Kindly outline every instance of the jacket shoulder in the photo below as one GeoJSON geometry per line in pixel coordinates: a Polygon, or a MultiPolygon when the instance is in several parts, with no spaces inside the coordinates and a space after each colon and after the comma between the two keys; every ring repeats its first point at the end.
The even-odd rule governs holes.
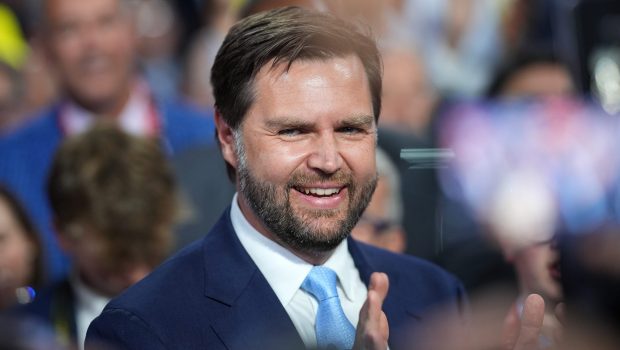
{"type": "Polygon", "coordinates": [[[198,314],[192,314],[192,310],[197,310],[196,306],[204,302],[202,240],[191,244],[162,264],[141,281],[130,287],[119,296],[113,299],[90,325],[87,336],[87,342],[91,345],[99,343],[124,349],[142,348],[157,349],[168,348],[163,344],[171,344],[173,338],[172,334],[178,334],[184,330],[191,333],[192,324],[198,318],[198,314]]]}

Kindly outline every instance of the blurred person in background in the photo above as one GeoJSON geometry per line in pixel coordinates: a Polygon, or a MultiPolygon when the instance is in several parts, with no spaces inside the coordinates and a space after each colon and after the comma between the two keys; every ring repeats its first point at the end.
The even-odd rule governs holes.
{"type": "Polygon", "coordinates": [[[0,315],[0,349],[7,350],[69,350],[73,349],[62,345],[57,342],[54,334],[46,324],[32,320],[24,320],[4,315],[0,315]]]}
{"type": "Polygon", "coordinates": [[[172,229],[177,204],[175,183],[161,147],[155,140],[129,135],[111,125],[99,125],[89,131],[66,140],[59,148],[51,168],[48,186],[48,191],[59,241],[62,248],[72,260],[73,268],[69,277],[38,294],[34,302],[18,311],[27,316],[33,316],[47,322],[53,328],[62,344],[76,344],[82,349],[88,325],[98,315],[109,300],[145,276],[167,256],[172,243],[172,229]]]}
{"type": "Polygon", "coordinates": [[[140,0],[135,2],[136,32],[138,38],[139,58],[141,70],[152,91],[153,96],[159,100],[171,100],[179,97],[181,74],[180,58],[178,52],[180,37],[182,30],[180,23],[180,19],[173,6],[167,0],[140,0]]]}
{"type": "Polygon", "coordinates": [[[411,45],[387,41],[380,47],[384,64],[382,117],[379,126],[410,133],[421,140],[430,140],[430,130],[431,122],[438,97],[434,88],[428,78],[426,67],[423,61],[411,45]]]}
{"type": "Polygon", "coordinates": [[[522,49],[509,59],[496,71],[495,76],[492,80],[487,93],[487,97],[504,99],[527,98],[570,97],[575,97],[577,92],[575,84],[569,70],[568,65],[559,58],[549,49],[531,47],[522,49]]]}
{"type": "Polygon", "coordinates": [[[43,244],[46,249],[47,264],[54,280],[63,278],[69,265],[59,248],[51,229],[51,218],[49,206],[43,190],[46,176],[54,152],[61,141],[68,136],[84,132],[94,121],[103,119],[111,121],[130,133],[158,138],[169,155],[198,145],[213,144],[214,125],[211,118],[180,102],[157,100],[137,69],[137,43],[134,19],[135,11],[131,0],[45,0],[42,7],[41,40],[50,63],[58,78],[62,98],[31,122],[0,140],[0,182],[11,188],[24,203],[42,235],[43,244]]]}
{"type": "Polygon", "coordinates": [[[406,246],[406,236],[402,224],[403,211],[401,193],[399,173],[396,167],[385,152],[378,147],[376,150],[376,164],[378,175],[378,180],[377,185],[370,202],[351,233],[352,237],[363,242],[389,250],[396,253],[404,253],[406,246]]]}
{"type": "MultiPolygon", "coordinates": [[[[477,223],[470,210],[466,210],[462,205],[443,196],[440,200],[440,210],[442,217],[442,236],[444,240],[444,248],[438,259],[441,265],[461,278],[470,294],[474,294],[492,286],[503,285],[515,290],[519,288],[518,272],[510,262],[506,260],[506,250],[499,245],[494,234],[477,223]]],[[[486,96],[493,101],[497,100],[506,104],[503,110],[518,106],[510,104],[524,100],[531,102],[542,100],[552,97],[561,97],[568,98],[575,97],[575,87],[566,65],[549,50],[536,48],[522,49],[519,54],[505,63],[496,71],[486,96]]]]}
{"type": "Polygon", "coordinates": [[[437,230],[436,207],[438,192],[434,170],[430,167],[411,169],[410,165],[400,157],[403,149],[422,149],[433,147],[433,126],[435,114],[439,106],[439,97],[427,75],[427,67],[412,43],[393,33],[378,42],[382,54],[384,74],[382,80],[383,86],[381,118],[378,123],[378,144],[388,155],[396,167],[401,183],[403,213],[402,226],[407,235],[405,253],[433,260],[436,253],[436,234],[437,230]]]}
{"type": "Polygon", "coordinates": [[[0,135],[9,133],[22,122],[23,118],[24,104],[24,83],[22,73],[1,60],[0,59],[0,135]]]}
{"type": "Polygon", "coordinates": [[[238,17],[239,7],[238,1],[218,0],[212,0],[203,6],[203,16],[205,25],[191,41],[185,67],[183,87],[186,96],[194,103],[204,108],[213,109],[214,101],[211,84],[209,80],[211,67],[212,66],[217,52],[228,30],[236,21],[238,17]]]}
{"type": "Polygon", "coordinates": [[[44,271],[40,239],[26,212],[13,194],[4,186],[0,185],[0,312],[17,304],[31,302],[39,288],[43,286],[44,271]]]}
{"type": "Polygon", "coordinates": [[[442,95],[460,97],[475,97],[483,93],[498,61],[502,57],[501,16],[501,2],[494,0],[410,0],[405,2],[401,14],[408,32],[429,68],[429,76],[434,85],[442,95]]]}

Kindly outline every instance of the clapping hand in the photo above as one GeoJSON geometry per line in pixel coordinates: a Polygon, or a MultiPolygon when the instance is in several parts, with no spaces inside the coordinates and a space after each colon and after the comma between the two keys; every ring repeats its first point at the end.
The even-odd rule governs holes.
{"type": "Polygon", "coordinates": [[[387,349],[387,343],[389,335],[389,329],[386,316],[382,309],[383,302],[387,294],[389,286],[389,281],[386,274],[376,272],[371,275],[367,298],[360,312],[359,322],[358,322],[354,347],[355,350],[383,350],[387,349]]]}

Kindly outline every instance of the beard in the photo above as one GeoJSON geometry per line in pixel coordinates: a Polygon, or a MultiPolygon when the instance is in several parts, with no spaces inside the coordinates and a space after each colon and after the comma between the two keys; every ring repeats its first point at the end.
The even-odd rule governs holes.
{"type": "Polygon", "coordinates": [[[237,175],[241,192],[253,211],[269,231],[275,235],[283,244],[295,250],[310,253],[326,252],[335,249],[350,233],[369,203],[377,184],[377,175],[363,183],[356,183],[351,174],[342,171],[332,174],[322,174],[316,173],[310,174],[294,173],[285,185],[278,185],[260,180],[253,175],[248,166],[242,142],[239,137],[235,137],[238,163],[237,175]],[[300,188],[307,184],[315,184],[326,181],[345,185],[348,191],[348,201],[346,209],[327,209],[305,210],[301,213],[297,213],[291,204],[289,193],[296,188],[300,188]]]}

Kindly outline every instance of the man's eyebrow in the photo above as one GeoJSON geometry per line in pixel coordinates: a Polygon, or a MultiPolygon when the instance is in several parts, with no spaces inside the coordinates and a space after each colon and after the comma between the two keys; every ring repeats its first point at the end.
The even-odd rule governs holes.
{"type": "Polygon", "coordinates": [[[370,115],[356,115],[344,119],[339,122],[339,126],[344,127],[344,126],[349,127],[369,127],[373,125],[375,119],[374,116],[370,115]]]}
{"type": "Polygon", "coordinates": [[[276,118],[270,119],[266,121],[266,127],[270,129],[285,129],[306,128],[311,127],[312,123],[293,117],[282,117],[280,118],[276,118]]]}
{"type": "MultiPolygon", "coordinates": [[[[267,128],[272,129],[307,129],[312,127],[315,123],[294,117],[281,117],[277,118],[268,119],[265,124],[267,128]]],[[[373,124],[375,119],[374,116],[368,115],[355,115],[353,116],[347,117],[337,122],[337,127],[369,127],[373,124]]]]}

